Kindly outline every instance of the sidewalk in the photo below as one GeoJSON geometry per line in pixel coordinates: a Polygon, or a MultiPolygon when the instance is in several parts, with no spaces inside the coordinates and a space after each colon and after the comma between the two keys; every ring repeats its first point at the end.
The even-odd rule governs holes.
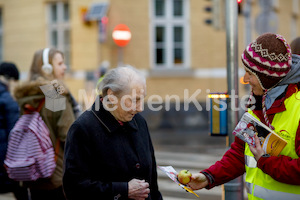
{"type": "Polygon", "coordinates": [[[207,130],[192,131],[178,130],[171,130],[165,129],[167,130],[152,131],[150,132],[155,151],[175,152],[178,153],[201,153],[206,154],[204,153],[215,155],[215,154],[222,155],[226,152],[224,151],[220,152],[219,149],[226,149],[226,137],[219,136],[210,136],[207,130]]]}
{"type": "Polygon", "coordinates": [[[13,193],[7,193],[5,194],[0,194],[0,200],[15,200],[15,196],[14,198],[13,193]]]}

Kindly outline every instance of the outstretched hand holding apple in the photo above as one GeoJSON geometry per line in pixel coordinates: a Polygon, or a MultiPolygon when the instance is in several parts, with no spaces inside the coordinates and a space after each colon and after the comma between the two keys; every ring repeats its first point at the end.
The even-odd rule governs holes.
{"type": "Polygon", "coordinates": [[[190,170],[181,170],[178,175],[177,177],[179,182],[182,184],[186,185],[187,184],[191,181],[192,174],[188,171],[190,170]]]}
{"type": "Polygon", "coordinates": [[[201,173],[196,173],[192,175],[191,180],[188,185],[192,190],[198,190],[203,188],[207,186],[208,185],[208,181],[205,175],[201,173]]]}

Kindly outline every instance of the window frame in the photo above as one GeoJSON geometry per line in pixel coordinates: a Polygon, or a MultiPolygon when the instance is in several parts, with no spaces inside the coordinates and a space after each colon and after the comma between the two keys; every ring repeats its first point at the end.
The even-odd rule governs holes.
{"type": "Polygon", "coordinates": [[[189,0],[182,0],[183,6],[183,15],[179,17],[173,15],[173,0],[164,0],[165,4],[164,16],[156,16],[155,3],[156,0],[151,0],[150,3],[151,22],[150,25],[150,37],[151,37],[150,41],[152,45],[150,45],[151,59],[151,68],[156,69],[186,69],[190,68],[190,38],[189,9],[189,0]],[[157,26],[165,27],[165,38],[166,38],[164,47],[166,55],[165,56],[165,63],[161,64],[156,64],[156,28],[157,26]],[[174,40],[173,27],[182,27],[183,31],[183,39],[182,43],[183,55],[183,62],[179,64],[174,62],[174,44],[175,44],[174,40]]]}
{"type": "Polygon", "coordinates": [[[69,2],[63,1],[61,2],[50,2],[46,5],[47,7],[46,17],[47,25],[47,46],[55,48],[63,52],[65,56],[65,62],[69,70],[71,66],[71,38],[70,17],[70,6],[69,2]],[[56,22],[52,22],[52,10],[51,10],[53,5],[56,5],[56,13],[57,15],[56,22]],[[57,46],[53,46],[52,34],[53,30],[57,32],[57,46]],[[65,9],[64,7],[66,3],[68,6],[68,17],[66,21],[65,19],[65,9]],[[67,44],[65,40],[65,35],[64,35],[67,30],[69,33],[69,41],[67,44]]]}

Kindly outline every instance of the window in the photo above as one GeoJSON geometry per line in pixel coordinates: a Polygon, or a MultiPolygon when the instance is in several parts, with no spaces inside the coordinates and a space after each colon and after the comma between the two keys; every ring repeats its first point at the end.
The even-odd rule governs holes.
{"type": "Polygon", "coordinates": [[[55,3],[49,3],[48,6],[48,13],[47,17],[48,25],[48,46],[56,48],[64,53],[65,62],[68,67],[70,67],[70,49],[71,51],[70,42],[70,24],[69,17],[70,19],[69,8],[69,4],[65,2],[57,2],[55,3]]]}
{"type": "Polygon", "coordinates": [[[2,9],[0,7],[0,62],[4,61],[3,60],[3,23],[1,22],[3,22],[2,18],[3,19],[2,13],[2,9]]]}
{"type": "Polygon", "coordinates": [[[189,64],[188,59],[189,43],[188,36],[189,32],[188,15],[188,0],[152,0],[152,9],[153,7],[152,16],[152,32],[154,44],[151,51],[153,52],[153,64],[154,68],[158,69],[160,68],[164,69],[171,68],[187,68],[189,64]]]}

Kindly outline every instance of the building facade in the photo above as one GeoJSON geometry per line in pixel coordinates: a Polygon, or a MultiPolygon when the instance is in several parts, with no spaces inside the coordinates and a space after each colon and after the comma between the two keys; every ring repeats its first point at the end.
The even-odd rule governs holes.
{"type": "MultiPolygon", "coordinates": [[[[67,77],[67,84],[77,100],[82,104],[91,103],[94,97],[93,90],[95,86],[95,72],[103,65],[109,63],[110,68],[115,67],[120,63],[129,64],[136,67],[144,72],[147,78],[147,100],[157,103],[155,108],[162,104],[165,109],[165,102],[171,102],[173,108],[176,103],[183,105],[183,101],[193,98],[205,105],[208,93],[213,92],[227,92],[226,59],[226,47],[225,0],[100,0],[0,0],[0,60],[15,62],[22,72],[22,78],[25,79],[35,51],[49,46],[58,48],[65,53],[66,62],[69,67],[67,77]],[[124,47],[119,47],[113,42],[112,33],[117,24],[126,24],[131,30],[131,41],[124,47]]],[[[238,54],[240,55],[248,42],[253,40],[261,33],[267,31],[275,32],[283,35],[289,42],[300,35],[300,21],[299,16],[300,4],[299,0],[243,0],[240,6],[243,11],[238,16],[238,54]]],[[[239,84],[240,95],[246,94],[249,87],[239,84]]],[[[243,66],[239,59],[239,77],[243,76],[243,66]]]]}

